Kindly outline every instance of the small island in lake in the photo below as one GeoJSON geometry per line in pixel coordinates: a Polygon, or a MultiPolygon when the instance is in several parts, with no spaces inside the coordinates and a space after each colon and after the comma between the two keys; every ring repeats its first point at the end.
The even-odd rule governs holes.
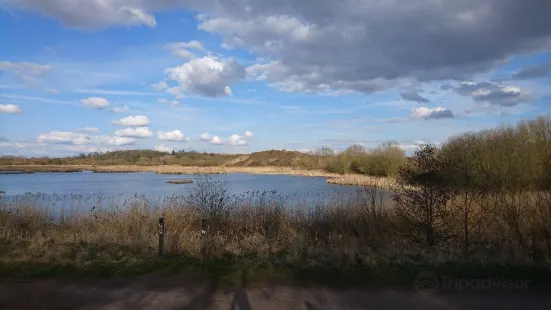
{"type": "Polygon", "coordinates": [[[193,183],[193,181],[188,179],[184,179],[186,180],[170,180],[165,183],[172,184],[186,184],[193,183]]]}

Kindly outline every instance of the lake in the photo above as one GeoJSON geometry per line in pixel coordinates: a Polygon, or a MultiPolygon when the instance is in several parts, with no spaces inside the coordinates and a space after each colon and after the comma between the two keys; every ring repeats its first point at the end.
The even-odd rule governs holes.
{"type": "MultiPolygon", "coordinates": [[[[166,184],[168,180],[197,179],[196,175],[166,175],[149,172],[123,173],[95,173],[87,172],[57,173],[9,174],[0,174],[0,190],[5,191],[4,197],[8,198],[28,192],[59,196],[70,195],[77,195],[85,197],[114,197],[118,200],[127,198],[136,194],[159,199],[175,195],[186,195],[190,193],[196,184],[166,184]]],[[[324,177],[315,177],[284,175],[265,175],[241,173],[207,176],[213,181],[226,186],[231,194],[245,194],[249,192],[275,192],[284,197],[291,197],[309,202],[322,200],[343,199],[357,194],[359,187],[331,184],[327,184],[324,177]]]]}

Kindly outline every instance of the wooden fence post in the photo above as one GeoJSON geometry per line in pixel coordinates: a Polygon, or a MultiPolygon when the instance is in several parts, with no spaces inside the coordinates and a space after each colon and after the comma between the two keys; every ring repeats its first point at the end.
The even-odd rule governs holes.
{"type": "Polygon", "coordinates": [[[164,245],[165,225],[165,221],[164,217],[161,216],[159,219],[158,229],[159,241],[159,256],[163,256],[164,252],[164,245]]]}

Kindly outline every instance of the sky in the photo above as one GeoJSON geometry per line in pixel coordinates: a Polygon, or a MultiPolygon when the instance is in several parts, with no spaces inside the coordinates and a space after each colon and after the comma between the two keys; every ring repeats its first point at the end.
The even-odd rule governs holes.
{"type": "Polygon", "coordinates": [[[307,151],[326,146],[341,150],[354,143],[370,148],[388,140],[395,140],[409,153],[422,143],[442,144],[450,136],[535,118],[551,112],[551,1],[544,0],[248,0],[0,0],[0,155],[41,156],[72,156],[82,153],[132,149],[179,150],[224,153],[247,153],[270,149],[307,151]]]}

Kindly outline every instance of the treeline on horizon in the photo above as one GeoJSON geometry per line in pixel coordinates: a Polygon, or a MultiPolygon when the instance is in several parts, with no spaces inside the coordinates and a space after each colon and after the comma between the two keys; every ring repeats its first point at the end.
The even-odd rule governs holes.
{"type": "Polygon", "coordinates": [[[191,151],[187,152],[183,151],[174,152],[173,154],[152,150],[143,150],[137,149],[135,150],[124,150],[105,152],[100,152],[82,153],[76,156],[55,158],[45,157],[35,157],[29,158],[14,156],[4,156],[0,157],[0,165],[23,165],[27,164],[32,165],[142,165],[146,166],[153,165],[173,165],[196,166],[214,166],[219,165],[226,161],[230,155],[191,151]]]}
{"type": "MultiPolygon", "coordinates": [[[[145,165],[218,166],[222,165],[235,166],[270,166],[291,167],[299,169],[320,169],[339,174],[355,173],[380,177],[396,177],[400,167],[407,162],[408,158],[397,142],[387,141],[373,149],[367,149],[361,145],[355,144],[338,153],[330,147],[323,147],[307,154],[294,151],[272,150],[243,155],[233,154],[221,154],[181,150],[176,152],[169,153],[150,150],[129,150],[100,153],[83,153],[75,157],[55,158],[42,157],[36,158],[29,158],[10,156],[0,157],[0,165],[145,165]]],[[[551,144],[550,137],[550,116],[544,116],[534,120],[522,121],[515,125],[502,126],[498,128],[466,133],[451,137],[446,141],[438,151],[445,166],[449,167],[448,173],[456,179],[475,187],[496,186],[528,186],[537,181],[543,184],[550,183],[547,174],[551,144]]]]}
{"type": "Polygon", "coordinates": [[[354,173],[378,176],[395,176],[400,165],[404,163],[406,158],[405,153],[396,142],[388,141],[373,149],[367,149],[361,145],[355,144],[338,153],[330,147],[325,147],[306,153],[282,150],[270,150],[243,155],[239,154],[222,154],[182,150],[169,153],[150,150],[126,150],[107,152],[82,153],[78,156],[58,158],[40,157],[27,158],[16,156],[0,156],[0,165],[131,165],[146,166],[167,165],[198,166],[202,167],[226,165],[231,166],[239,166],[260,167],[265,166],[288,167],[300,169],[319,169],[342,174],[354,173]]]}

